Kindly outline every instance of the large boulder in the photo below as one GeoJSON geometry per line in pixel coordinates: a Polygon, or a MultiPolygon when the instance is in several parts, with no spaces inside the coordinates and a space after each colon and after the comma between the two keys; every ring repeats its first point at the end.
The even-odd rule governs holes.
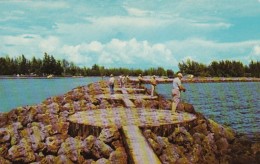
{"type": "Polygon", "coordinates": [[[53,163],[58,164],[74,164],[74,163],[70,158],[65,155],[60,155],[55,158],[53,163]]]}
{"type": "Polygon", "coordinates": [[[117,149],[110,154],[109,159],[111,162],[111,163],[116,164],[122,164],[127,163],[127,155],[124,148],[122,147],[118,147],[117,149]]]}
{"type": "Polygon", "coordinates": [[[228,153],[229,149],[229,144],[227,140],[227,139],[222,137],[222,138],[219,139],[215,142],[219,152],[220,152],[221,155],[223,155],[227,153],[228,153]]]}
{"type": "Polygon", "coordinates": [[[51,135],[60,134],[66,135],[68,133],[69,123],[67,122],[58,122],[54,124],[50,124],[46,126],[45,127],[46,131],[51,135]]]}
{"type": "Polygon", "coordinates": [[[15,122],[7,126],[7,128],[6,128],[9,132],[11,136],[11,142],[10,140],[11,145],[16,145],[19,141],[20,139],[19,130],[23,128],[22,124],[19,122],[15,122]]]}
{"type": "Polygon", "coordinates": [[[76,162],[80,159],[82,155],[81,154],[82,150],[83,152],[84,145],[82,141],[78,139],[70,137],[66,139],[64,143],[62,143],[60,148],[58,152],[58,155],[64,155],[68,157],[71,161],[76,162]]]}
{"type": "Polygon", "coordinates": [[[120,134],[117,128],[116,127],[112,127],[110,128],[106,128],[102,129],[102,130],[98,138],[100,140],[106,143],[111,143],[111,142],[119,139],[120,138],[120,134]]]}
{"type": "Polygon", "coordinates": [[[102,157],[108,158],[113,151],[113,150],[110,146],[106,144],[102,141],[100,140],[96,140],[94,144],[94,148],[99,151],[102,157]]]}
{"type": "Polygon", "coordinates": [[[209,118],[210,128],[213,133],[214,133],[217,138],[222,138],[222,137],[226,138],[229,142],[233,141],[235,139],[235,135],[234,131],[230,128],[225,127],[221,125],[210,119],[209,118]]]}
{"type": "Polygon", "coordinates": [[[190,164],[191,163],[198,163],[198,162],[202,157],[202,149],[200,145],[198,144],[194,144],[191,151],[189,152],[191,153],[186,154],[186,157],[190,164]]]}
{"type": "Polygon", "coordinates": [[[6,113],[0,113],[0,128],[4,126],[4,124],[5,126],[8,120],[8,114],[6,113]]]}
{"type": "Polygon", "coordinates": [[[96,164],[111,164],[111,163],[108,159],[104,158],[100,158],[102,159],[98,159],[96,162],[96,164]]]}
{"type": "Polygon", "coordinates": [[[173,143],[183,144],[181,143],[185,142],[193,143],[193,138],[189,132],[183,127],[177,127],[179,128],[175,128],[174,132],[169,136],[168,137],[169,141],[173,143]]]}
{"type": "Polygon", "coordinates": [[[50,103],[52,104],[47,105],[47,112],[50,113],[54,114],[58,114],[60,110],[60,105],[58,103],[54,102],[50,103]]]}
{"type": "Polygon", "coordinates": [[[0,143],[4,143],[9,141],[11,137],[10,133],[9,132],[6,128],[0,128],[0,143]]]}
{"type": "Polygon", "coordinates": [[[8,160],[6,159],[1,156],[0,157],[0,163],[3,164],[13,164],[8,160]]]}
{"type": "Polygon", "coordinates": [[[203,140],[204,140],[205,136],[203,133],[197,133],[197,132],[193,134],[193,137],[194,143],[201,145],[203,140]]]}
{"type": "Polygon", "coordinates": [[[176,145],[170,144],[172,145],[170,145],[165,149],[163,149],[162,154],[163,155],[159,156],[160,159],[162,163],[176,163],[178,159],[180,159],[183,155],[183,153],[180,148],[176,145]]]}
{"type": "Polygon", "coordinates": [[[178,104],[177,109],[179,111],[181,111],[191,113],[196,114],[196,112],[192,104],[184,103],[182,103],[182,102],[178,104]]]}
{"type": "Polygon", "coordinates": [[[65,111],[69,112],[69,116],[70,115],[75,113],[75,109],[73,105],[73,102],[68,102],[61,107],[61,111],[65,111]]]}
{"type": "Polygon", "coordinates": [[[35,116],[35,120],[42,123],[46,125],[54,124],[58,122],[60,122],[59,117],[58,115],[51,113],[47,113],[43,114],[38,114],[35,116]]]}
{"type": "Polygon", "coordinates": [[[46,138],[45,145],[46,143],[46,149],[47,149],[46,151],[50,153],[55,153],[55,155],[58,151],[62,143],[65,141],[66,138],[67,137],[59,134],[52,136],[46,138]]]}
{"type": "Polygon", "coordinates": [[[5,157],[7,156],[5,155],[7,155],[10,143],[3,143],[5,144],[0,144],[0,156],[5,157]]]}
{"type": "Polygon", "coordinates": [[[31,144],[32,148],[34,151],[41,150],[44,148],[44,144],[43,141],[45,138],[45,134],[41,131],[42,130],[38,128],[40,127],[34,126],[30,127],[32,128],[27,128],[20,131],[20,136],[25,139],[31,144]]]}
{"type": "Polygon", "coordinates": [[[209,131],[207,121],[204,119],[197,119],[197,123],[191,130],[192,134],[196,133],[200,133],[205,135],[206,136],[211,132],[209,131]]]}
{"type": "Polygon", "coordinates": [[[56,156],[52,155],[46,155],[45,157],[41,159],[40,164],[51,164],[55,162],[55,160],[56,156]]]}
{"type": "Polygon", "coordinates": [[[91,156],[95,158],[95,159],[99,159],[103,157],[107,158],[109,157],[111,152],[113,152],[113,150],[110,146],[106,144],[102,141],[91,135],[84,140],[84,147],[83,149],[86,156],[91,156]]]}
{"type": "Polygon", "coordinates": [[[156,141],[160,146],[161,147],[165,149],[166,148],[170,145],[169,139],[166,137],[164,137],[158,136],[156,141]]]}
{"type": "Polygon", "coordinates": [[[20,162],[27,163],[35,161],[35,157],[34,152],[32,148],[30,143],[24,138],[21,140],[20,140],[19,144],[12,146],[8,151],[8,159],[9,159],[13,162],[20,162]]]}

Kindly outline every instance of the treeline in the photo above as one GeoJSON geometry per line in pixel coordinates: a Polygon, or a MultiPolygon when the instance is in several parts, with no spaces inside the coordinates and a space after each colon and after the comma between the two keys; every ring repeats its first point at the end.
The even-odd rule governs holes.
{"type": "Polygon", "coordinates": [[[239,61],[231,61],[227,60],[223,61],[214,61],[207,65],[190,60],[186,60],[188,61],[180,63],[178,65],[181,72],[185,74],[191,74],[195,76],[208,77],[210,76],[213,77],[260,77],[260,62],[258,61],[251,61],[248,65],[244,65],[239,61]]]}
{"type": "MultiPolygon", "coordinates": [[[[45,53],[43,58],[41,59],[33,57],[29,60],[23,55],[15,58],[11,58],[8,56],[4,57],[0,57],[0,75],[17,75],[42,76],[46,76],[51,74],[57,76],[108,76],[111,74],[118,75],[125,74],[123,75],[137,76],[140,74],[147,75],[151,75],[166,76],[170,77],[174,76],[174,71],[168,69],[166,70],[162,67],[146,69],[147,70],[138,69],[116,68],[106,68],[102,66],[95,64],[93,66],[83,67],[76,66],[73,62],[69,62],[65,59],[61,60],[57,60],[51,55],[45,53]]],[[[190,60],[178,64],[180,72],[184,74],[191,74],[195,76],[208,77],[248,77],[260,77],[260,61],[251,61],[249,65],[244,65],[238,61],[231,61],[227,60],[223,61],[214,61],[207,65],[190,60]]]]}
{"type": "Polygon", "coordinates": [[[88,67],[83,67],[76,66],[73,62],[69,62],[65,59],[61,60],[57,60],[51,55],[45,53],[43,59],[38,59],[34,57],[29,60],[23,55],[16,58],[11,58],[8,56],[4,57],[0,57],[0,75],[17,75],[40,76],[54,75],[59,76],[109,76],[110,74],[119,75],[123,74],[125,75],[138,76],[139,74],[148,75],[171,76],[175,73],[171,70],[165,70],[161,67],[156,68],[152,68],[145,70],[138,69],[116,68],[105,68],[104,66],[100,66],[96,64],[92,66],[88,67]]]}

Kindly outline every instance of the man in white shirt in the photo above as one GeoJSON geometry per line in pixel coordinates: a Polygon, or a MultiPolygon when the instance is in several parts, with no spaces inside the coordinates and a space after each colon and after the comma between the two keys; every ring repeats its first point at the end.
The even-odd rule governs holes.
{"type": "Polygon", "coordinates": [[[172,98],[172,111],[175,112],[179,102],[180,102],[180,92],[183,91],[185,92],[186,90],[182,84],[181,85],[181,80],[183,76],[180,72],[179,74],[178,72],[177,77],[176,76],[173,80],[172,98]]]}
{"type": "Polygon", "coordinates": [[[152,76],[150,83],[151,81],[151,96],[153,97],[155,93],[155,88],[157,84],[156,77],[154,74],[153,77],[152,76]]]}
{"type": "Polygon", "coordinates": [[[109,83],[110,93],[113,94],[114,94],[114,85],[115,79],[112,73],[110,76],[109,83]]]}

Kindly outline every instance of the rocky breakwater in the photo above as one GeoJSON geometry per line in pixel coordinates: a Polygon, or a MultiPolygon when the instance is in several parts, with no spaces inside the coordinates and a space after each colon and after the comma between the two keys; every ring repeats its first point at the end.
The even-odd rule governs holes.
{"type": "MultiPolygon", "coordinates": [[[[67,119],[68,117],[78,111],[93,110],[102,107],[109,107],[110,103],[104,100],[97,99],[92,96],[104,91],[96,89],[94,84],[90,84],[92,85],[79,87],[63,95],[49,98],[37,105],[31,106],[19,107],[7,113],[0,113],[0,164],[17,163],[67,163],[78,163],[82,164],[87,163],[127,163],[127,156],[122,143],[122,139],[117,129],[113,128],[103,128],[96,136],[90,135],[84,137],[80,136],[71,136],[69,132],[69,123],[67,119]]],[[[100,86],[107,88],[106,82],[99,82],[100,86]]]]}
{"type": "MultiPolygon", "coordinates": [[[[49,98],[45,100],[40,104],[32,106],[19,107],[7,113],[0,113],[0,163],[65,163],[129,163],[131,162],[124,136],[121,131],[120,126],[102,127],[86,126],[77,127],[68,120],[69,117],[77,113],[87,111],[94,111],[98,109],[109,109],[118,108],[123,110],[125,108],[124,104],[121,100],[114,98],[97,97],[96,95],[110,95],[106,81],[102,81],[85,86],[78,87],[63,95],[49,98]],[[77,128],[81,129],[78,132],[77,128]]],[[[169,125],[164,125],[157,127],[151,126],[139,127],[150,146],[158,157],[161,163],[259,163],[260,146],[259,143],[252,143],[247,140],[238,138],[232,130],[204,117],[202,114],[196,112],[191,104],[181,104],[178,108],[178,113],[190,113],[197,117],[189,122],[179,122],[169,125]]],[[[144,108],[153,110],[170,110],[171,102],[160,97],[157,99],[146,100],[139,98],[132,99],[134,106],[138,109],[144,108]]],[[[141,91],[129,90],[128,93],[134,94],[141,91]]],[[[122,93],[120,90],[116,90],[115,96],[122,93]]],[[[155,161],[140,161],[140,163],[146,162],[151,164],[155,161]]],[[[129,84],[125,87],[134,88],[134,85],[129,84]]],[[[96,120],[93,114],[93,122],[102,120],[96,120]]]]}
{"type": "Polygon", "coordinates": [[[199,163],[206,163],[210,164],[215,163],[231,163],[236,164],[240,163],[247,164],[260,163],[260,143],[252,143],[249,139],[243,138],[239,138],[232,129],[221,125],[210,119],[206,119],[203,115],[195,111],[190,104],[180,104],[178,111],[186,110],[187,112],[191,112],[197,115],[197,119],[193,122],[176,125],[173,129],[172,133],[168,134],[162,134],[155,129],[151,128],[143,129],[143,134],[147,139],[153,149],[157,155],[160,159],[162,163],[199,163]]]}

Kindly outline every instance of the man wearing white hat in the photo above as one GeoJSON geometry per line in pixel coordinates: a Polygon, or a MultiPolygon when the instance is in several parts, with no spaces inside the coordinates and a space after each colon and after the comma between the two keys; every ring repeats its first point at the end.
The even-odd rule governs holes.
{"type": "Polygon", "coordinates": [[[114,94],[114,87],[115,79],[112,73],[110,76],[109,83],[110,93],[113,94],[114,94]]]}
{"type": "Polygon", "coordinates": [[[151,83],[151,96],[153,97],[155,93],[155,88],[157,84],[156,77],[157,76],[153,75],[150,81],[151,83]]]}
{"type": "Polygon", "coordinates": [[[180,103],[180,92],[183,91],[185,92],[186,90],[182,84],[181,85],[181,80],[183,76],[180,72],[179,74],[178,72],[177,77],[176,76],[173,80],[172,98],[172,111],[175,112],[176,112],[176,106],[177,108],[179,101],[180,103]]]}

